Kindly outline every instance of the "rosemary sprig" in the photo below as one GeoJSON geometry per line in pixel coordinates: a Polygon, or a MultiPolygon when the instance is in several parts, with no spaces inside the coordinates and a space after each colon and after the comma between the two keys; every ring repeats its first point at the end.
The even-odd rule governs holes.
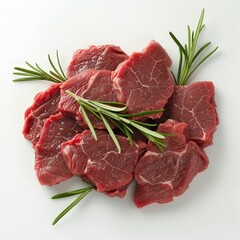
{"type": "Polygon", "coordinates": [[[188,80],[192,75],[200,66],[204,62],[214,53],[215,53],[218,48],[219,47],[217,47],[212,50],[207,54],[199,61],[196,64],[196,61],[200,55],[201,54],[206,50],[211,43],[212,42],[208,42],[199,48],[197,48],[198,40],[201,33],[205,26],[203,23],[204,15],[205,10],[203,9],[200,16],[195,32],[190,30],[190,26],[187,27],[188,31],[188,40],[187,44],[181,44],[180,42],[172,32],[169,33],[171,37],[177,45],[179,49],[179,52],[180,56],[177,75],[175,76],[173,72],[172,72],[176,85],[185,85],[188,80]]]}
{"type": "Polygon", "coordinates": [[[88,187],[76,190],[63,193],[59,194],[56,195],[51,198],[54,199],[55,199],[67,197],[75,195],[80,194],[76,199],[61,212],[55,219],[52,224],[53,225],[54,225],[65,215],[75,206],[95,188],[94,186],[90,186],[88,187]]]}
{"type": "Polygon", "coordinates": [[[66,90],[66,93],[73,97],[80,106],[79,110],[81,111],[84,117],[95,140],[97,140],[97,135],[91,122],[86,112],[86,110],[92,113],[103,122],[105,126],[116,146],[119,154],[121,151],[121,147],[111,127],[110,128],[110,123],[111,123],[121,130],[122,133],[127,136],[131,145],[133,144],[132,138],[131,136],[134,132],[132,128],[134,128],[138,130],[144,135],[151,141],[156,144],[157,147],[162,151],[165,145],[161,140],[165,138],[166,134],[157,132],[148,128],[150,127],[157,126],[154,124],[143,123],[135,120],[129,119],[130,117],[143,116],[154,114],[164,111],[162,110],[164,109],[139,112],[140,113],[129,114],[123,113],[128,107],[124,104],[120,104],[123,105],[119,107],[111,106],[116,103],[107,103],[101,102],[85,99],[75,94],[68,90],[66,90]]]}
{"type": "Polygon", "coordinates": [[[54,195],[51,199],[56,199],[68,197],[79,194],[86,192],[84,191],[95,189],[95,187],[91,185],[92,186],[90,186],[83,188],[75,190],[62,193],[54,195]]]}
{"type": "Polygon", "coordinates": [[[58,51],[56,51],[56,56],[59,70],[54,64],[49,54],[48,56],[48,60],[52,68],[48,73],[41,68],[40,68],[38,64],[36,62],[35,66],[26,61],[26,63],[30,68],[31,69],[27,69],[18,67],[13,68],[18,71],[17,72],[13,72],[14,75],[23,76],[19,78],[12,80],[15,82],[30,81],[43,80],[50,81],[56,83],[58,83],[66,81],[67,79],[61,66],[59,58],[58,51]]]}

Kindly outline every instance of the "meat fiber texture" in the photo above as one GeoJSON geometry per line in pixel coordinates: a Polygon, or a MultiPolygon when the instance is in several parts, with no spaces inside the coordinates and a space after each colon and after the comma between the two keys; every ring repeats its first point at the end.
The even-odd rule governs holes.
{"type": "MultiPolygon", "coordinates": [[[[156,109],[162,109],[172,94],[174,90],[173,80],[171,75],[168,70],[171,65],[171,60],[164,49],[156,41],[151,41],[147,47],[140,53],[133,53],[129,58],[129,59],[120,64],[113,75],[113,84],[115,92],[116,92],[118,101],[125,103],[128,107],[128,112],[133,113],[156,109]]],[[[151,119],[159,118],[163,113],[159,113],[149,116],[151,119]]]]}
{"type": "Polygon", "coordinates": [[[61,143],[73,138],[77,134],[84,130],[78,125],[76,121],[68,117],[64,116],[60,113],[53,115],[46,120],[43,126],[42,133],[39,140],[35,146],[35,169],[39,182],[43,185],[52,185],[57,184],[68,179],[72,177],[71,173],[68,169],[63,158],[60,147],[61,143]]]}
{"type": "Polygon", "coordinates": [[[202,81],[204,82],[197,82],[184,86],[176,86],[174,93],[165,107],[164,117],[174,119],[180,122],[184,122],[188,124],[189,131],[191,140],[195,141],[199,146],[206,147],[212,144],[213,139],[213,135],[219,122],[217,113],[216,108],[216,104],[214,98],[214,86],[212,82],[202,81]]]}
{"type": "Polygon", "coordinates": [[[134,177],[138,183],[134,197],[134,201],[137,207],[140,208],[148,205],[152,203],[167,203],[173,201],[173,197],[181,195],[185,192],[193,178],[200,172],[206,169],[208,165],[208,159],[203,149],[194,142],[189,139],[188,131],[186,123],[179,123],[173,120],[168,120],[164,123],[159,125],[157,130],[160,132],[169,133],[173,135],[165,139],[166,147],[162,153],[153,143],[149,142],[146,153],[138,162],[134,171],[134,177]]]}
{"type": "MultiPolygon", "coordinates": [[[[61,98],[59,104],[59,108],[61,112],[75,118],[79,123],[82,126],[86,128],[88,127],[86,122],[83,116],[81,111],[79,111],[79,105],[74,98],[68,95],[65,91],[68,90],[85,99],[89,99],[93,100],[104,101],[116,102],[117,100],[112,84],[111,77],[112,72],[107,70],[96,70],[91,69],[83,71],[79,74],[71,78],[61,85],[61,98]]],[[[91,121],[95,129],[104,129],[105,125],[98,119],[94,115],[90,113],[86,110],[91,121]]]]}
{"type": "Polygon", "coordinates": [[[52,85],[46,90],[37,94],[34,99],[34,101],[33,105],[28,108],[25,112],[25,117],[24,115],[25,121],[23,130],[23,134],[25,138],[31,142],[32,142],[33,146],[36,144],[40,137],[41,131],[44,123],[46,119],[55,114],[59,112],[59,111],[57,107],[60,99],[60,84],[57,83],[52,85]]]}
{"type": "Polygon", "coordinates": [[[133,179],[133,171],[138,159],[139,151],[140,149],[136,143],[132,147],[126,137],[118,136],[117,137],[121,147],[121,153],[118,155],[116,147],[109,134],[104,131],[96,130],[96,133],[98,137],[98,141],[95,140],[89,130],[85,130],[84,132],[77,135],[71,140],[62,144],[61,149],[67,165],[73,175],[76,175],[96,186],[97,191],[105,193],[112,197],[115,196],[124,197],[127,188],[133,179]]]}
{"type": "Polygon", "coordinates": [[[108,70],[112,71],[116,69],[119,64],[120,63],[124,61],[128,58],[127,54],[122,51],[120,47],[112,45],[103,45],[99,46],[90,46],[90,47],[86,49],[82,49],[78,50],[74,53],[73,58],[69,66],[68,67],[67,74],[68,78],[77,75],[82,71],[86,69],[108,70]]]}

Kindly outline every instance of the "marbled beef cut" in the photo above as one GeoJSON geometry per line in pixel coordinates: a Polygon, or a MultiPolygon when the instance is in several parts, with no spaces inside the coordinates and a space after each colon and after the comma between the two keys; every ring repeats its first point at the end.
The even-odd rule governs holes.
{"type": "Polygon", "coordinates": [[[26,139],[32,142],[33,146],[36,144],[39,139],[43,125],[46,119],[55,114],[59,112],[58,108],[57,108],[60,98],[60,84],[57,83],[52,85],[46,90],[37,94],[34,99],[34,102],[32,106],[28,108],[25,112],[25,117],[24,115],[25,121],[23,130],[23,134],[26,139]]]}
{"type": "MultiPolygon", "coordinates": [[[[64,91],[69,90],[77,95],[86,99],[97,100],[115,102],[117,101],[116,95],[113,89],[111,78],[112,72],[107,70],[97,70],[91,69],[83,71],[79,74],[69,79],[64,83],[62,84],[61,89],[61,98],[59,104],[59,108],[61,112],[75,118],[79,123],[83,127],[87,128],[87,124],[82,114],[79,110],[79,104],[75,100],[64,91]]],[[[98,119],[92,114],[87,111],[90,119],[93,125],[97,129],[104,129],[105,125],[98,119]]]]}
{"type": "Polygon", "coordinates": [[[136,143],[132,147],[126,137],[118,136],[117,137],[121,147],[121,152],[119,155],[117,152],[116,146],[108,133],[100,130],[96,130],[98,140],[96,141],[89,130],[85,130],[84,132],[77,135],[71,140],[62,144],[61,146],[63,155],[65,159],[66,163],[72,174],[79,176],[97,187],[97,191],[105,193],[111,196],[123,197],[129,184],[130,184],[133,178],[133,171],[138,159],[139,151],[140,149],[136,143]]]}
{"type": "Polygon", "coordinates": [[[134,177],[138,185],[135,194],[134,199],[136,206],[140,208],[153,203],[165,203],[173,201],[173,197],[181,195],[188,187],[190,183],[197,173],[202,171],[208,167],[208,159],[204,151],[194,142],[188,139],[187,123],[179,123],[173,120],[168,120],[164,123],[159,125],[158,131],[172,134],[174,135],[165,139],[167,146],[162,153],[151,141],[147,147],[147,151],[143,157],[138,162],[134,171],[134,177]]]}
{"type": "Polygon", "coordinates": [[[78,133],[82,132],[83,130],[77,123],[76,121],[71,118],[64,116],[60,113],[53,115],[46,120],[43,126],[42,133],[39,140],[35,146],[35,169],[39,182],[43,185],[52,185],[57,184],[68,179],[72,176],[66,165],[61,152],[61,143],[66,141],[74,137],[78,133]]]}
{"type": "Polygon", "coordinates": [[[120,63],[124,61],[128,58],[127,54],[122,51],[120,47],[112,45],[102,45],[100,46],[90,46],[90,47],[86,49],[82,49],[78,50],[74,53],[73,58],[68,68],[67,74],[69,78],[78,74],[82,71],[86,69],[108,70],[112,71],[116,69],[119,64],[120,63]]]}
{"type": "MultiPolygon", "coordinates": [[[[130,113],[135,113],[137,112],[163,108],[174,90],[173,80],[171,75],[167,69],[171,66],[171,60],[164,49],[156,41],[151,41],[149,45],[140,53],[133,53],[129,58],[129,59],[120,64],[113,74],[113,85],[117,95],[118,101],[121,102],[126,103],[128,107],[127,111],[130,113]]],[[[149,117],[153,119],[160,117],[163,113],[159,113],[149,116],[149,117]]]]}
{"type": "Polygon", "coordinates": [[[164,116],[166,119],[171,118],[176,120],[180,122],[184,122],[188,124],[189,131],[191,140],[195,141],[199,146],[206,147],[212,144],[213,136],[219,121],[216,109],[216,104],[214,98],[214,86],[212,82],[203,81],[205,82],[197,82],[184,86],[176,86],[173,96],[169,100],[165,108],[164,116]]]}

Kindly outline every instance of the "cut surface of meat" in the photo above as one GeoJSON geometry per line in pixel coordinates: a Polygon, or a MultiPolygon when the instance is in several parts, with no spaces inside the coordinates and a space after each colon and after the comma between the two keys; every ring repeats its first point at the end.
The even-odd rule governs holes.
{"type": "MultiPolygon", "coordinates": [[[[61,98],[59,104],[59,108],[61,112],[75,118],[79,123],[83,127],[87,128],[87,124],[82,114],[79,110],[79,105],[74,98],[68,95],[65,91],[68,90],[85,99],[107,101],[116,102],[117,100],[113,87],[111,79],[111,71],[105,70],[96,70],[91,69],[85,70],[78,75],[71,78],[61,85],[61,98]]],[[[98,119],[86,110],[88,113],[89,118],[96,129],[100,129],[105,128],[105,125],[98,119]]]]}
{"type": "MultiPolygon", "coordinates": [[[[127,103],[129,113],[133,113],[137,112],[163,108],[169,98],[172,94],[174,90],[173,80],[171,75],[168,70],[171,65],[171,60],[163,48],[156,41],[151,41],[149,45],[140,53],[134,53],[124,62],[120,64],[113,74],[113,85],[119,102],[127,103]]],[[[149,116],[149,117],[153,119],[160,117],[163,113],[159,113],[149,116]]]]}
{"type": "Polygon", "coordinates": [[[173,136],[165,138],[165,142],[167,146],[162,153],[153,143],[149,142],[146,153],[138,162],[134,171],[134,177],[138,185],[135,193],[134,200],[136,206],[140,208],[148,205],[152,203],[166,203],[172,201],[174,196],[178,196],[184,193],[188,187],[190,183],[197,173],[206,169],[208,165],[208,158],[202,149],[193,141],[188,141],[187,127],[187,123],[179,123],[173,120],[168,120],[164,123],[159,125],[158,131],[173,134],[173,136]]]}
{"type": "Polygon", "coordinates": [[[23,134],[26,139],[32,142],[33,146],[36,144],[40,136],[43,125],[46,119],[55,114],[59,112],[58,108],[57,108],[60,98],[60,87],[61,83],[57,83],[52,85],[46,90],[37,94],[34,99],[34,102],[32,106],[28,108],[25,112],[25,117],[24,115],[25,121],[23,130],[23,134]]]}
{"type": "Polygon", "coordinates": [[[43,127],[41,136],[39,140],[35,146],[35,169],[39,182],[43,185],[52,185],[57,184],[72,177],[71,173],[68,169],[63,158],[61,151],[61,143],[70,139],[74,137],[78,133],[82,132],[83,129],[78,125],[76,121],[68,117],[64,116],[60,113],[53,115],[46,120],[43,127]]]}
{"type": "Polygon", "coordinates": [[[78,50],[74,53],[73,58],[68,68],[67,74],[69,78],[78,74],[82,71],[86,69],[106,70],[110,70],[111,71],[115,70],[120,63],[124,61],[128,58],[127,54],[122,51],[120,47],[112,45],[103,45],[99,46],[90,46],[86,49],[82,49],[78,50]]]}
{"type": "Polygon", "coordinates": [[[189,131],[191,139],[201,146],[206,147],[212,144],[213,135],[219,122],[217,113],[216,108],[216,104],[214,98],[214,86],[212,82],[203,81],[205,82],[198,82],[194,83],[184,86],[176,86],[174,93],[165,107],[164,117],[174,119],[180,122],[184,122],[188,124],[189,131]]]}
{"type": "Polygon", "coordinates": [[[127,187],[133,179],[133,171],[138,159],[139,149],[137,145],[130,146],[129,141],[124,137],[116,135],[121,147],[121,153],[118,155],[116,147],[110,136],[106,131],[96,130],[98,141],[95,141],[90,131],[86,130],[82,133],[77,135],[71,140],[62,144],[61,147],[64,158],[68,167],[73,174],[78,176],[96,186],[97,191],[106,193],[110,196],[115,196],[122,197],[125,195],[127,187]]]}

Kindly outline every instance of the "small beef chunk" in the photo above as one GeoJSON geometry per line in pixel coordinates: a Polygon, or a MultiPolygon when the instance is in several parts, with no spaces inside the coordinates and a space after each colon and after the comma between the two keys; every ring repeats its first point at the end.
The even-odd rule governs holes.
{"type": "Polygon", "coordinates": [[[188,187],[190,183],[197,173],[206,169],[208,165],[208,158],[202,149],[194,142],[188,140],[187,125],[186,123],[179,123],[173,120],[168,120],[164,123],[159,125],[158,130],[160,132],[173,134],[173,136],[167,137],[164,141],[167,146],[162,153],[152,142],[149,142],[146,153],[138,162],[134,171],[134,177],[138,183],[134,198],[135,203],[138,208],[143,207],[152,203],[166,203],[172,201],[174,196],[178,196],[184,193],[188,187]]]}
{"type": "Polygon", "coordinates": [[[73,58],[68,68],[67,74],[69,78],[73,76],[77,75],[82,71],[86,69],[107,70],[108,70],[112,71],[116,69],[119,64],[127,59],[128,57],[120,48],[120,47],[112,45],[104,45],[100,46],[91,46],[86,49],[82,49],[78,50],[74,53],[73,58]]]}
{"type": "MultiPolygon", "coordinates": [[[[171,60],[164,49],[156,41],[151,41],[149,45],[140,53],[134,53],[124,62],[117,68],[113,75],[113,85],[119,102],[127,103],[129,113],[158,109],[162,109],[172,94],[174,90],[173,80],[171,75],[168,70],[171,65],[171,60]]],[[[149,117],[153,119],[160,117],[163,113],[159,113],[149,116],[149,117]]]]}
{"type": "Polygon", "coordinates": [[[188,124],[189,131],[191,140],[195,141],[199,146],[206,147],[212,144],[213,135],[219,122],[217,113],[216,108],[216,104],[214,98],[214,86],[212,82],[203,81],[205,82],[197,82],[184,86],[176,86],[174,93],[165,107],[164,117],[174,119],[180,122],[184,122],[188,124]]]}
{"type": "MultiPolygon", "coordinates": [[[[60,111],[65,114],[75,118],[79,123],[79,124],[85,128],[87,128],[87,124],[82,114],[79,110],[79,105],[74,98],[68,95],[65,91],[68,90],[83,98],[93,100],[98,100],[105,101],[116,102],[117,100],[115,93],[113,89],[111,78],[111,71],[103,70],[96,70],[90,69],[92,70],[85,70],[78,75],[71,78],[61,85],[61,97],[60,101],[59,106],[60,111]]],[[[104,129],[105,125],[98,119],[90,113],[85,109],[88,113],[88,115],[93,125],[97,129],[104,129]]]]}
{"type": "Polygon", "coordinates": [[[64,116],[60,113],[52,116],[46,120],[43,127],[41,136],[39,140],[35,146],[35,166],[36,174],[40,183],[43,185],[52,185],[57,184],[68,179],[72,176],[66,165],[61,152],[61,143],[66,141],[74,137],[78,133],[82,132],[83,129],[76,123],[76,121],[68,117],[64,116]]]}
{"type": "Polygon", "coordinates": [[[60,98],[60,84],[57,83],[52,85],[46,90],[37,94],[34,99],[34,102],[32,106],[28,108],[25,112],[25,117],[24,115],[25,121],[23,130],[23,134],[25,138],[31,142],[32,142],[33,146],[36,144],[39,139],[43,125],[46,119],[55,114],[59,112],[58,108],[57,108],[60,98]]]}
{"type": "Polygon", "coordinates": [[[133,171],[138,159],[139,149],[138,145],[134,143],[133,147],[130,145],[128,140],[124,137],[116,135],[121,147],[121,152],[119,155],[113,141],[108,133],[100,130],[96,130],[98,139],[96,142],[89,130],[85,130],[84,132],[77,135],[71,140],[62,144],[61,146],[63,155],[67,165],[73,175],[76,175],[96,186],[97,191],[105,193],[113,197],[113,196],[124,197],[128,186],[131,182],[133,178],[133,171]]]}

